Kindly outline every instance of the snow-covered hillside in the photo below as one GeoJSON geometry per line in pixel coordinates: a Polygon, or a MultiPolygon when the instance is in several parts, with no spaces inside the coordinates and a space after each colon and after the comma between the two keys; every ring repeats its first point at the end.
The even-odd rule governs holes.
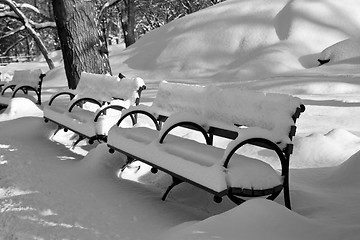
{"type": "Polygon", "coordinates": [[[326,48],[340,41],[358,36],[360,27],[360,19],[357,13],[360,6],[360,2],[355,0],[338,1],[330,0],[313,1],[302,0],[229,0],[221,4],[190,15],[168,24],[147,34],[127,50],[121,53],[119,60],[132,70],[151,72],[149,77],[178,78],[188,78],[199,77],[210,78],[216,81],[243,81],[251,79],[257,79],[288,71],[308,68],[317,66],[320,53],[326,48]]]}
{"type": "MultiPolygon", "coordinates": [[[[42,122],[42,108],[23,98],[13,99],[8,108],[0,111],[0,239],[167,239],[189,239],[304,240],[358,240],[360,235],[360,120],[360,55],[358,50],[360,34],[360,0],[229,0],[220,4],[177,20],[143,36],[138,42],[126,50],[121,46],[111,46],[110,58],[114,75],[120,72],[129,77],[141,76],[148,87],[142,94],[142,104],[151,104],[161,80],[186,82],[207,85],[212,83],[225,88],[246,88],[260,91],[285,93],[301,97],[307,109],[298,119],[294,153],[291,158],[290,185],[292,211],[285,209],[281,195],[274,201],[255,199],[238,206],[225,199],[221,204],[214,204],[211,195],[187,184],[178,185],[163,203],[160,198],[171,179],[163,173],[155,175],[148,173],[149,167],[135,163],[122,173],[118,172],[125,160],[121,154],[110,155],[105,144],[81,142],[74,150],[69,147],[77,138],[70,132],[60,132],[52,138],[56,125],[42,122]],[[318,59],[331,61],[319,67],[318,59]]],[[[43,105],[52,94],[67,87],[60,54],[53,53],[58,67],[48,72],[43,85],[43,105]]],[[[47,65],[40,58],[32,63],[13,63],[0,69],[11,74],[16,69],[40,68],[47,72],[47,65]]],[[[266,152],[249,150],[253,154],[264,158],[276,167],[276,163],[266,152]]],[[[186,136],[190,133],[179,131],[186,136]]]]}

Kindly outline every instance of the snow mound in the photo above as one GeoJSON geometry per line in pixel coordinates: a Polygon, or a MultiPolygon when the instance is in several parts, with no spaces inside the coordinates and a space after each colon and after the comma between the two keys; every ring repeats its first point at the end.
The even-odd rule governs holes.
{"type": "Polygon", "coordinates": [[[332,173],[330,173],[326,179],[327,182],[332,184],[351,185],[356,185],[360,187],[360,174],[359,176],[360,168],[360,151],[351,156],[348,160],[347,160],[340,165],[335,168],[334,169],[332,173]]]}
{"type": "Polygon", "coordinates": [[[288,239],[296,240],[311,239],[328,239],[338,237],[342,239],[341,234],[338,230],[338,227],[323,225],[297,214],[274,202],[262,199],[254,199],[246,202],[241,205],[221,214],[213,216],[199,222],[186,223],[170,230],[160,239],[185,239],[189,240],[194,239],[200,240],[211,239],[241,239],[254,240],[265,239],[269,240],[288,239]]]}
{"type": "Polygon", "coordinates": [[[64,66],[58,66],[53,69],[46,72],[46,76],[44,77],[43,84],[44,87],[56,87],[60,86],[62,87],[67,86],[67,80],[64,66]]]}
{"type": "Polygon", "coordinates": [[[317,60],[321,51],[331,45],[342,40],[353,37],[360,31],[360,21],[354,13],[360,6],[360,2],[355,0],[348,0],[345,5],[339,1],[325,0],[318,1],[296,0],[230,0],[179,19],[148,33],[127,49],[120,55],[121,63],[127,64],[129,68],[151,72],[151,77],[181,78],[192,77],[218,77],[217,81],[227,81],[255,79],[283,72],[318,66],[317,60]],[[340,17],[343,21],[337,21],[340,17]]]}
{"type": "Polygon", "coordinates": [[[325,134],[315,133],[303,138],[298,138],[294,140],[295,150],[290,163],[291,167],[295,168],[310,167],[327,167],[339,165],[355,153],[360,150],[360,138],[345,130],[341,129],[335,129],[325,134]]]}
{"type": "Polygon", "coordinates": [[[126,162],[126,156],[117,152],[113,154],[111,154],[110,155],[108,146],[105,144],[100,144],[95,147],[89,151],[82,161],[82,164],[95,169],[95,168],[110,169],[114,171],[121,168],[126,162]]]}
{"type": "MultiPolygon", "coordinates": [[[[61,50],[57,50],[57,51],[50,52],[49,55],[50,59],[54,62],[55,65],[58,65],[63,62],[62,52],[61,50]]],[[[34,61],[37,62],[46,62],[46,60],[43,55],[38,56],[34,61]]]]}
{"type": "Polygon", "coordinates": [[[342,41],[341,41],[329,47],[322,51],[320,59],[323,60],[329,60],[329,63],[347,62],[360,64],[360,39],[347,39],[342,41]]]}
{"type": "MultiPolygon", "coordinates": [[[[3,122],[4,126],[1,130],[1,134],[4,136],[11,136],[11,139],[24,141],[26,143],[24,145],[30,148],[33,146],[37,147],[40,146],[45,146],[44,142],[48,140],[51,135],[54,127],[44,123],[43,119],[38,117],[26,116],[24,117],[19,117],[10,121],[3,122]]],[[[33,149],[34,153],[37,153],[36,148],[33,149]]]]}
{"type": "Polygon", "coordinates": [[[9,102],[8,106],[5,111],[1,114],[0,115],[0,121],[5,121],[23,117],[33,116],[34,117],[43,117],[43,112],[32,100],[25,98],[11,98],[9,102]]]}

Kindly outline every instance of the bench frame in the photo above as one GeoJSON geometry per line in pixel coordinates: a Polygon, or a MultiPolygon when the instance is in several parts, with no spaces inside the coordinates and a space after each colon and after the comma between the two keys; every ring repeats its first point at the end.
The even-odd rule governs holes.
{"type": "MultiPolygon", "coordinates": [[[[124,154],[128,157],[127,165],[136,159],[147,164],[152,167],[151,172],[155,173],[160,170],[172,176],[173,182],[168,188],[162,197],[164,201],[172,188],[183,182],[187,182],[204,190],[214,195],[214,201],[218,203],[222,201],[222,197],[227,196],[236,204],[240,204],[246,201],[244,198],[267,196],[267,199],[274,200],[281,192],[283,189],[284,197],[284,203],[287,208],[291,209],[291,205],[289,189],[289,170],[290,156],[293,152],[293,144],[289,143],[281,150],[278,144],[264,138],[256,138],[258,137],[245,140],[234,147],[227,156],[223,166],[226,170],[232,157],[238,149],[247,144],[249,144],[275,151],[281,163],[281,175],[283,178],[283,183],[273,188],[260,190],[255,189],[235,188],[229,188],[226,190],[221,192],[217,192],[202,185],[166,169],[136,155],[136,153],[128,152],[108,144],[110,154],[115,152],[115,150],[124,154]]],[[[202,132],[207,145],[213,145],[213,140],[214,136],[222,137],[233,140],[238,136],[238,132],[211,126],[206,130],[198,124],[187,120],[177,123],[168,128],[160,137],[159,143],[162,144],[167,135],[175,128],[179,127],[183,127],[202,132]]],[[[133,109],[124,113],[116,125],[119,126],[124,119],[128,117],[134,118],[135,115],[142,114],[148,116],[155,125],[156,129],[160,131],[164,122],[172,115],[167,116],[155,113],[155,115],[143,109],[133,109]]],[[[289,132],[289,137],[291,141],[296,134],[296,128],[295,124],[301,113],[305,111],[305,106],[301,104],[296,110],[292,117],[294,123],[289,132]]],[[[134,126],[136,123],[133,119],[134,126]]]]}

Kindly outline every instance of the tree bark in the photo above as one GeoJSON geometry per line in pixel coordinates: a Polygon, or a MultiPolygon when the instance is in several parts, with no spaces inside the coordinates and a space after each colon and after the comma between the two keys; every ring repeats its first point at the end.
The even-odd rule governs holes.
{"type": "Polygon", "coordinates": [[[121,23],[123,31],[125,46],[127,47],[134,43],[135,43],[136,39],[135,34],[135,1],[133,0],[124,0],[124,8],[122,8],[121,15],[121,23]]]}
{"type": "Polygon", "coordinates": [[[95,12],[95,8],[92,1],[86,0],[53,0],[52,3],[63,55],[65,69],[69,88],[71,89],[75,89],[80,79],[81,72],[84,71],[91,73],[106,74],[111,72],[108,56],[107,48],[101,40],[101,37],[96,25],[95,12]]]}

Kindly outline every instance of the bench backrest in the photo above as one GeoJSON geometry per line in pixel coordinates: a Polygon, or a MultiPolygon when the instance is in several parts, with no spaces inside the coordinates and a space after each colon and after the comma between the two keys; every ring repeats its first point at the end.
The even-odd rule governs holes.
{"type": "Polygon", "coordinates": [[[145,85],[144,81],[140,78],[130,79],[125,78],[121,79],[116,76],[112,76],[101,74],[97,74],[82,72],[80,80],[76,89],[77,97],[84,97],[88,96],[97,100],[104,102],[109,102],[114,99],[119,99],[130,100],[133,105],[139,97],[139,89],[142,89],[145,85]]]}
{"type": "Polygon", "coordinates": [[[176,112],[188,112],[201,115],[209,121],[218,122],[225,124],[250,127],[258,127],[269,130],[275,134],[274,138],[280,141],[287,139],[292,139],[290,133],[298,115],[302,104],[301,99],[285,94],[265,93],[235,88],[221,88],[214,86],[205,86],[175,83],[170,83],[165,81],[160,84],[157,95],[151,107],[160,115],[168,116],[176,112]]]}
{"type": "Polygon", "coordinates": [[[30,78],[24,82],[30,86],[34,87],[35,89],[37,88],[41,88],[42,83],[44,75],[46,74],[43,74],[41,69],[33,69],[35,70],[31,70],[30,74],[30,78]]]}
{"type": "Polygon", "coordinates": [[[11,81],[8,83],[13,84],[18,84],[25,81],[25,80],[29,78],[30,74],[30,70],[15,70],[11,81]]]}
{"type": "Polygon", "coordinates": [[[36,69],[32,70],[15,70],[11,81],[7,84],[12,84],[16,85],[21,84],[25,84],[29,86],[33,87],[36,89],[41,85],[42,77],[41,79],[42,70],[40,69],[36,69]]]}

